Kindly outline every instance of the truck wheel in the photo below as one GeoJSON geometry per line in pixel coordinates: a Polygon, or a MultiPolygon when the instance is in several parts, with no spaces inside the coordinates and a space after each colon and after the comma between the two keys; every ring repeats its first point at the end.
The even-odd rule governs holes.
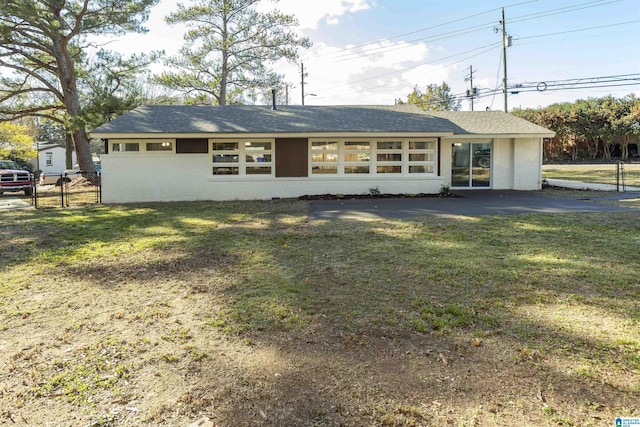
{"type": "Polygon", "coordinates": [[[482,168],[489,168],[490,166],[490,158],[488,157],[481,157],[478,161],[478,165],[482,168]]]}
{"type": "Polygon", "coordinates": [[[33,189],[29,188],[29,189],[24,190],[25,196],[31,196],[33,193],[33,189]]]}

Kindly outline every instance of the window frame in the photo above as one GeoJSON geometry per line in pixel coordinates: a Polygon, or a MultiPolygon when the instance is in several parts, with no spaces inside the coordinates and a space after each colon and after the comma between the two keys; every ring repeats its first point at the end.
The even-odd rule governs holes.
{"type": "Polygon", "coordinates": [[[109,155],[113,154],[116,155],[138,155],[142,153],[156,156],[161,155],[170,155],[175,154],[175,150],[176,146],[175,139],[167,138],[141,138],[139,139],[111,139],[108,141],[109,147],[109,155]],[[167,150],[147,150],[147,144],[163,144],[166,143],[170,144],[171,149],[167,150]],[[138,148],[137,150],[116,150],[114,146],[121,145],[125,147],[132,144],[136,144],[138,148]]]}
{"type": "Polygon", "coordinates": [[[402,177],[437,176],[438,146],[438,137],[410,138],[389,136],[391,137],[359,138],[309,138],[308,145],[308,160],[309,164],[308,173],[309,178],[334,177],[356,177],[371,176],[402,177]],[[368,154],[369,161],[347,161],[346,156],[350,154],[368,154]],[[336,155],[335,161],[322,161],[314,160],[314,155],[318,153],[336,155]],[[369,166],[369,173],[348,173],[345,167],[369,166]],[[314,173],[314,169],[321,166],[336,167],[336,173],[314,173]],[[336,148],[329,150],[314,149],[314,145],[319,143],[336,143],[336,148]],[[378,148],[380,142],[400,142],[400,148],[378,148]],[[369,149],[350,149],[348,143],[359,143],[369,143],[369,149]],[[377,156],[386,154],[400,156],[400,160],[379,160],[377,156]],[[399,168],[399,172],[378,172],[378,166],[399,168]],[[426,172],[411,172],[413,166],[425,167],[426,172]],[[410,160],[412,155],[425,155],[425,160],[410,160]],[[412,143],[424,143],[426,148],[411,148],[412,143]]]}
{"type": "Polygon", "coordinates": [[[214,178],[230,178],[234,179],[240,177],[255,179],[269,179],[275,177],[275,139],[263,138],[209,138],[208,142],[211,167],[211,173],[214,178]],[[216,155],[229,156],[233,156],[237,157],[237,161],[223,162],[225,161],[218,162],[214,161],[216,155]],[[223,174],[214,173],[215,168],[224,168],[237,169],[237,173],[223,174]],[[215,144],[236,144],[237,149],[215,149],[215,144]],[[248,149],[250,143],[261,144],[270,144],[268,149],[248,149]],[[265,157],[269,155],[269,160],[257,161],[247,161],[248,156],[255,158],[256,155],[265,157]],[[254,169],[265,169],[270,168],[269,173],[248,173],[249,168],[254,169]]]}

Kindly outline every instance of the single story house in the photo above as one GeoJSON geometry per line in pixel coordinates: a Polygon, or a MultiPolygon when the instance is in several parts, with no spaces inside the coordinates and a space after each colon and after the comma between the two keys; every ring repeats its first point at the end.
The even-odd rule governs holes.
{"type": "Polygon", "coordinates": [[[459,189],[495,189],[536,190],[541,188],[542,140],[554,136],[554,132],[507,113],[496,111],[466,112],[425,112],[412,105],[387,106],[171,106],[156,105],[140,107],[94,129],[90,136],[104,140],[106,154],[102,156],[103,202],[109,203],[168,201],[267,199],[323,194],[366,194],[372,191],[394,194],[438,193],[444,185],[459,189]]]}

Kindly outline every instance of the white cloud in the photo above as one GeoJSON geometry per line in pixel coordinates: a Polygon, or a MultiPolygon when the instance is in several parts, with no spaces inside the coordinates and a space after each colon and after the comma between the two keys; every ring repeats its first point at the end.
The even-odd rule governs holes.
{"type": "MultiPolygon", "coordinates": [[[[328,105],[341,104],[393,104],[396,99],[406,97],[416,85],[423,87],[431,83],[440,83],[448,79],[454,66],[429,65],[430,48],[424,43],[411,44],[403,41],[397,42],[384,41],[361,47],[350,47],[342,48],[317,42],[312,49],[305,53],[305,69],[308,73],[305,87],[306,93],[313,93],[318,96],[306,98],[306,104],[328,105]]],[[[300,68],[295,66],[279,64],[278,71],[286,75],[286,80],[294,83],[295,88],[290,91],[290,103],[301,104],[300,81],[300,68]]]]}
{"type": "MultiPolygon", "coordinates": [[[[338,23],[340,18],[346,14],[366,10],[376,5],[372,0],[319,0],[311,1],[307,0],[303,1],[299,0],[279,0],[274,6],[285,13],[294,15],[298,19],[301,29],[316,29],[323,22],[334,25],[338,23]]],[[[265,3],[263,7],[273,8],[273,4],[265,3]]]]}

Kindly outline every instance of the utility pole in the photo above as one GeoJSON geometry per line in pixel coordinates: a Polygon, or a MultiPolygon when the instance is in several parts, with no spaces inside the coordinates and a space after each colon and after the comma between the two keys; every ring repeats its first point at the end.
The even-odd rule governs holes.
{"type": "Polygon", "coordinates": [[[290,105],[288,104],[289,98],[289,94],[288,89],[289,85],[287,82],[285,85],[285,104],[286,106],[290,105]]]}
{"type": "Polygon", "coordinates": [[[468,78],[465,78],[465,81],[469,81],[470,83],[470,89],[467,90],[466,95],[470,100],[471,106],[471,111],[474,111],[474,99],[477,94],[477,90],[476,89],[473,85],[473,75],[474,71],[473,70],[472,65],[470,65],[469,70],[470,70],[468,78]]]}
{"type": "Polygon", "coordinates": [[[301,84],[302,104],[304,107],[304,101],[305,95],[304,90],[305,80],[304,82],[305,74],[304,69],[304,65],[301,61],[301,84]]]}
{"type": "Polygon", "coordinates": [[[504,78],[503,81],[504,103],[504,111],[508,112],[507,98],[508,94],[507,89],[507,49],[511,44],[511,36],[508,36],[506,32],[506,24],[505,19],[504,8],[502,8],[502,18],[500,22],[502,27],[503,49],[504,78]]]}

